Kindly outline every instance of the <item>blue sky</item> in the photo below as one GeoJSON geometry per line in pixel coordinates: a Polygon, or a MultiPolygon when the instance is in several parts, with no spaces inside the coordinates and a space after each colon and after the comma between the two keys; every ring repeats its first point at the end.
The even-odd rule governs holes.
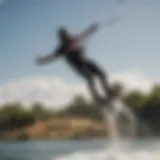
{"type": "Polygon", "coordinates": [[[147,75],[155,77],[159,77],[160,62],[160,57],[160,0],[129,0],[124,3],[119,3],[115,0],[103,0],[99,1],[95,0],[66,0],[68,1],[60,0],[4,0],[0,5],[0,65],[1,63],[0,72],[0,83],[24,77],[47,76],[53,76],[60,77],[71,80],[80,80],[67,65],[63,59],[60,59],[55,63],[38,68],[34,63],[35,59],[38,55],[44,55],[51,52],[55,48],[58,43],[55,32],[60,25],[65,25],[74,33],[81,31],[87,27],[91,23],[100,21],[105,23],[109,18],[117,15],[121,17],[120,22],[111,28],[105,27],[89,39],[86,46],[88,56],[96,59],[98,63],[108,71],[113,72],[120,70],[135,69],[143,71],[147,75]]]}

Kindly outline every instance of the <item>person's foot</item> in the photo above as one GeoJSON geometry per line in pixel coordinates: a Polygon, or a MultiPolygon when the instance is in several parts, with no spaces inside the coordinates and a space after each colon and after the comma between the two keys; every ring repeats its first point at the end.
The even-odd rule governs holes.
{"type": "Polygon", "coordinates": [[[115,94],[113,90],[110,88],[108,91],[108,99],[110,99],[110,100],[114,98],[115,94]]]}

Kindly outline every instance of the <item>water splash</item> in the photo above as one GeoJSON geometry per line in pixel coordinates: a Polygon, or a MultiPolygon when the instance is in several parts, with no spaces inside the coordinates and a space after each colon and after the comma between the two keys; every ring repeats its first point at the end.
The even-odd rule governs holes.
{"type": "Polygon", "coordinates": [[[127,149],[128,146],[129,148],[129,144],[135,138],[136,134],[136,121],[137,121],[135,116],[127,106],[123,104],[123,102],[119,99],[114,101],[113,102],[109,108],[104,108],[102,112],[103,116],[107,129],[109,133],[109,137],[111,141],[111,147],[114,155],[116,155],[119,153],[123,153],[122,152],[123,149],[127,149]],[[115,153],[116,151],[116,154],[115,153]]]}
{"type": "Polygon", "coordinates": [[[71,153],[68,155],[59,156],[56,160],[77,160],[81,159],[86,160],[139,160],[143,159],[148,160],[159,160],[160,156],[159,147],[157,146],[158,150],[151,150],[145,146],[144,147],[144,148],[134,148],[130,147],[131,142],[138,143],[135,141],[135,137],[137,133],[137,119],[136,117],[129,108],[129,107],[123,104],[121,100],[115,100],[110,107],[110,110],[109,108],[105,108],[102,110],[102,114],[106,125],[106,129],[108,130],[111,144],[108,149],[107,146],[102,150],[103,149],[99,149],[88,151],[90,150],[79,151],[71,153]],[[121,121],[125,116],[125,123],[121,121]]]}

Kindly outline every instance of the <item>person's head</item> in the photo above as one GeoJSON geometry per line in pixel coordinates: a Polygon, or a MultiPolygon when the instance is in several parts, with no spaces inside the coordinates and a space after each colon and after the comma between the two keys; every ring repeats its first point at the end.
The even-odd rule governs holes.
{"type": "Polygon", "coordinates": [[[63,42],[67,41],[70,37],[70,35],[68,31],[65,27],[61,27],[58,29],[58,33],[56,34],[58,34],[58,38],[59,38],[61,42],[63,42]]]}

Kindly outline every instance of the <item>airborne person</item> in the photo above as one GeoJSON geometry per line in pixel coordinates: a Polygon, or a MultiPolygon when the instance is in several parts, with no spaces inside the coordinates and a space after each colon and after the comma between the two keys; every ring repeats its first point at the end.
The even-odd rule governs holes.
{"type": "Polygon", "coordinates": [[[75,71],[86,80],[94,100],[99,103],[104,102],[102,97],[100,97],[95,87],[94,80],[94,76],[98,76],[102,86],[105,92],[105,102],[109,101],[111,97],[111,91],[109,87],[107,78],[103,70],[93,61],[84,56],[86,55],[85,54],[84,49],[78,44],[82,41],[97,30],[98,29],[98,25],[96,24],[92,24],[83,32],[78,35],[71,35],[65,27],[61,27],[58,31],[59,45],[52,53],[46,56],[42,57],[38,57],[36,60],[37,64],[39,65],[51,62],[55,60],[60,56],[64,56],[66,60],[75,71]]]}

